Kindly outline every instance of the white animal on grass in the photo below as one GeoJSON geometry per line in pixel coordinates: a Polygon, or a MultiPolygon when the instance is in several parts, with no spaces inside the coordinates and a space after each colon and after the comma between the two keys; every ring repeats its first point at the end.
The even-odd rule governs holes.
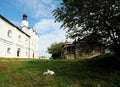
{"type": "Polygon", "coordinates": [[[49,70],[47,71],[50,75],[54,75],[54,71],[49,70]]]}
{"type": "Polygon", "coordinates": [[[49,73],[48,72],[44,72],[43,75],[48,75],[49,73]]]}
{"type": "Polygon", "coordinates": [[[44,72],[43,75],[54,75],[55,74],[54,71],[50,70],[47,70],[47,72],[44,72]]]}

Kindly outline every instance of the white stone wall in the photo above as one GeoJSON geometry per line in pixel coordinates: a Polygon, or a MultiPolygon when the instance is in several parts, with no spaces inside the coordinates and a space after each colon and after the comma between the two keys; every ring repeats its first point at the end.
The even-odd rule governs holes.
{"type": "Polygon", "coordinates": [[[27,31],[26,33],[28,32],[29,35],[29,31],[30,31],[34,31],[29,29],[28,31],[27,27],[26,28],[27,30],[23,31],[25,30],[21,31],[17,29],[19,28],[17,28],[4,20],[1,17],[0,19],[0,57],[14,58],[18,57],[23,58],[38,58],[38,40],[39,38],[37,34],[34,34],[34,32],[30,32],[33,34],[30,36],[25,34],[24,32],[27,31]],[[19,52],[18,51],[19,49],[19,52]],[[19,54],[19,57],[18,55],[19,54]]]}
{"type": "Polygon", "coordinates": [[[30,37],[30,43],[29,41],[30,49],[30,58],[38,58],[38,44],[39,38],[37,33],[36,35],[36,32],[31,28],[23,27],[22,30],[27,33],[30,37]]]}

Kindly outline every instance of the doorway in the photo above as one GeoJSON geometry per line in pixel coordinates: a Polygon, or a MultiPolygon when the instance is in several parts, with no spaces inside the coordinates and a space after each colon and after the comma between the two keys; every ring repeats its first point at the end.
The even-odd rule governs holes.
{"type": "Polygon", "coordinates": [[[21,49],[19,47],[17,50],[17,57],[21,56],[20,55],[21,49]]]}
{"type": "Polygon", "coordinates": [[[33,54],[33,59],[34,57],[34,52],[33,54]]]}

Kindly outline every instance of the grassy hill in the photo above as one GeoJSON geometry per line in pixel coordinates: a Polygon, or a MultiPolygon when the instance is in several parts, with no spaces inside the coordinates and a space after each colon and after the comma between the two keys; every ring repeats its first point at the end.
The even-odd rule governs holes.
{"type": "Polygon", "coordinates": [[[96,57],[92,59],[80,59],[72,60],[74,59],[68,60],[40,60],[22,59],[6,59],[0,58],[0,87],[120,87],[120,65],[119,63],[120,61],[113,56],[105,55],[103,56],[96,57]],[[56,74],[52,76],[50,75],[43,76],[43,72],[47,71],[47,69],[53,70],[55,73],[56,74]]]}

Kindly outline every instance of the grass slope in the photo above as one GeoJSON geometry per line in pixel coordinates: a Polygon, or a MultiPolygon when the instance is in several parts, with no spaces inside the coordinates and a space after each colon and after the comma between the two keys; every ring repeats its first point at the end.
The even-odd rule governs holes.
{"type": "Polygon", "coordinates": [[[87,60],[84,59],[80,60],[39,60],[21,59],[0,59],[0,87],[120,87],[120,67],[119,69],[120,64],[119,63],[120,61],[114,58],[114,56],[101,56],[99,57],[87,60]],[[47,71],[47,69],[53,70],[55,73],[55,75],[54,76],[46,75],[48,76],[43,76],[43,72],[47,71]]]}

